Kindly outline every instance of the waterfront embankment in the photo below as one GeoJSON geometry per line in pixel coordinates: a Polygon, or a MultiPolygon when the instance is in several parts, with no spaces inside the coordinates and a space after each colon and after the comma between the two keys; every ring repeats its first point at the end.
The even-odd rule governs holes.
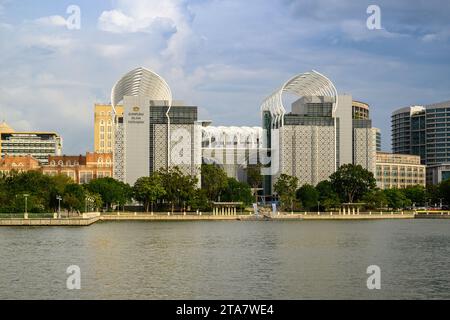
{"type": "Polygon", "coordinates": [[[144,221],[235,221],[278,221],[301,220],[378,220],[382,219],[386,220],[393,219],[450,219],[450,212],[446,211],[440,212],[368,212],[351,214],[347,214],[327,212],[280,213],[275,215],[261,215],[257,216],[250,214],[223,215],[208,213],[178,213],[174,214],[166,213],[157,213],[157,214],[129,212],[112,213],[108,214],[92,213],[84,214],[78,217],[60,218],[55,217],[51,218],[47,217],[43,218],[0,218],[0,226],[88,226],[97,222],[144,221]]]}

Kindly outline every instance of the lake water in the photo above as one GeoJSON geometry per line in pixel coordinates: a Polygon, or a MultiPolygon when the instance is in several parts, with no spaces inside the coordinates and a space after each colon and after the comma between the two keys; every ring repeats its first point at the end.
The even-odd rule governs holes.
{"type": "Polygon", "coordinates": [[[331,221],[242,222],[101,222],[88,227],[72,227],[0,228],[0,299],[366,299],[421,299],[450,298],[450,220],[417,220],[331,221]],[[79,265],[81,272],[81,290],[66,289],[66,269],[71,265],[79,265]],[[366,283],[369,276],[366,271],[371,264],[381,268],[381,290],[368,290],[366,283]]]}

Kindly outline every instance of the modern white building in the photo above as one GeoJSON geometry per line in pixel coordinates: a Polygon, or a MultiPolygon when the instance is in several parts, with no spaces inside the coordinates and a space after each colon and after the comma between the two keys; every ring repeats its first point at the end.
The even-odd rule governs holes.
{"type": "Polygon", "coordinates": [[[197,106],[185,106],[181,103],[173,100],[171,90],[164,79],[150,70],[141,67],[131,71],[125,75],[114,85],[111,95],[113,111],[120,102],[123,106],[123,116],[119,116],[114,112],[115,133],[114,164],[114,177],[132,185],[139,178],[158,170],[178,166],[184,173],[199,177],[201,160],[201,129],[197,121],[197,106]]]}
{"type": "Polygon", "coordinates": [[[353,101],[351,95],[339,95],[330,79],[315,71],[300,74],[290,79],[264,101],[261,107],[263,127],[211,126],[211,121],[198,121],[197,107],[184,105],[172,99],[172,92],[164,79],[155,73],[144,68],[137,68],[124,75],[113,87],[111,97],[115,130],[114,139],[114,175],[117,179],[132,184],[139,178],[162,168],[177,166],[185,173],[200,178],[200,163],[213,163],[223,167],[227,175],[246,182],[245,168],[250,164],[263,164],[262,174],[266,176],[265,193],[271,196],[273,184],[281,173],[297,176],[301,184],[309,183],[314,185],[328,178],[339,166],[349,163],[359,164],[375,173],[376,145],[376,129],[372,128],[367,104],[353,101]],[[283,104],[283,96],[286,92],[298,97],[292,104],[292,112],[287,112],[283,104]],[[123,105],[123,114],[115,111],[118,104],[123,105]]]}
{"type": "Polygon", "coordinates": [[[247,181],[246,170],[248,165],[258,164],[259,154],[263,146],[262,131],[262,127],[239,127],[209,126],[210,122],[203,121],[202,124],[202,155],[203,163],[208,163],[217,165],[224,169],[228,176],[235,178],[240,181],[247,181]]]}
{"type": "Polygon", "coordinates": [[[352,96],[348,95],[339,95],[334,85],[328,78],[316,71],[312,71],[297,75],[290,79],[263,101],[261,108],[263,127],[267,133],[267,138],[270,143],[270,170],[265,185],[266,194],[271,194],[273,185],[282,173],[298,177],[300,185],[307,183],[314,185],[326,179],[342,165],[347,164],[358,164],[375,173],[376,153],[376,129],[372,128],[371,120],[366,116],[362,117],[353,115],[361,113],[355,112],[352,96]],[[299,97],[292,105],[292,111],[288,113],[283,102],[283,97],[285,93],[299,97]]]}

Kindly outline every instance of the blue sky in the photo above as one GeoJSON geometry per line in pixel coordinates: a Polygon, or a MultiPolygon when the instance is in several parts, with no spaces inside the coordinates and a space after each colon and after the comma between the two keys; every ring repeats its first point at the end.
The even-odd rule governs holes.
{"type": "Polygon", "coordinates": [[[154,70],[164,77],[171,87],[175,98],[199,106],[199,118],[213,120],[215,125],[260,125],[259,107],[262,100],[293,75],[313,69],[327,75],[335,84],[340,93],[351,93],[354,99],[369,102],[374,125],[382,130],[383,149],[390,150],[390,115],[393,109],[414,104],[426,104],[450,99],[450,1],[412,1],[274,0],[270,1],[252,0],[170,0],[62,1],[0,0],[0,116],[17,130],[50,130],[59,132],[64,137],[64,152],[68,154],[83,153],[93,148],[93,106],[95,102],[109,102],[110,89],[117,79],[132,68],[143,66],[154,70]],[[68,16],[66,9],[71,4],[81,8],[81,30],[68,30],[64,23],[68,16]],[[366,8],[373,3],[381,8],[381,30],[368,30],[366,8]]]}

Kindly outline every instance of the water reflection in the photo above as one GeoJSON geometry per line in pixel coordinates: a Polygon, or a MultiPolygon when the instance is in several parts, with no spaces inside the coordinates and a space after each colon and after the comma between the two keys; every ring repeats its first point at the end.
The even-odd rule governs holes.
{"type": "Polygon", "coordinates": [[[450,221],[407,220],[403,221],[346,221],[232,222],[111,222],[99,223],[87,228],[0,228],[0,298],[49,299],[240,299],[306,299],[313,298],[336,299],[450,298],[450,281],[446,270],[450,264],[450,221]],[[66,290],[66,268],[71,264],[79,265],[82,273],[81,291],[66,290]],[[366,268],[373,264],[380,266],[382,274],[382,290],[368,290],[366,268]]]}

